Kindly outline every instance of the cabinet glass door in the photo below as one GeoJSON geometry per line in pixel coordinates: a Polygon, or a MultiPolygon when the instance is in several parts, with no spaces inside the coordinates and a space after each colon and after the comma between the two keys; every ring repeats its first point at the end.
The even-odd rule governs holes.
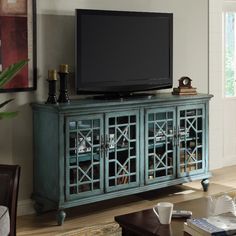
{"type": "Polygon", "coordinates": [[[102,141],[103,127],[102,116],[80,116],[78,117],[69,117],[66,121],[66,195],[67,199],[78,198],[96,194],[103,192],[103,160],[101,148],[102,141]]]}
{"type": "Polygon", "coordinates": [[[186,107],[178,107],[178,124],[177,135],[178,139],[177,143],[178,151],[177,150],[178,156],[178,174],[181,178],[181,176],[186,176],[194,174],[203,173],[205,166],[205,138],[204,134],[205,126],[205,119],[204,121],[205,113],[205,109],[204,105],[198,105],[194,106],[189,106],[186,110],[186,107]]]}
{"type": "Polygon", "coordinates": [[[160,182],[166,180],[175,178],[176,172],[175,164],[176,160],[175,158],[176,154],[175,143],[175,136],[174,136],[176,128],[176,113],[174,108],[163,109],[159,108],[160,109],[147,109],[145,116],[145,178],[145,184],[156,182],[160,182]]]}
{"type": "Polygon", "coordinates": [[[105,162],[106,176],[105,180],[107,192],[122,189],[138,186],[139,182],[139,159],[138,155],[139,151],[139,136],[138,123],[139,125],[138,116],[138,111],[111,113],[106,114],[106,118],[105,153],[105,162]]]}

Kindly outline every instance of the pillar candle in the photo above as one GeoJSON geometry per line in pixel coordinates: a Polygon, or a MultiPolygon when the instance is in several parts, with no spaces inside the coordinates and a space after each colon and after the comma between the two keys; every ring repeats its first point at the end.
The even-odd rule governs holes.
{"type": "Polygon", "coordinates": [[[61,64],[60,67],[60,71],[58,72],[64,73],[68,73],[68,64],[61,64]]]}
{"type": "Polygon", "coordinates": [[[57,80],[57,71],[55,70],[49,70],[48,73],[48,80],[57,80]]]}

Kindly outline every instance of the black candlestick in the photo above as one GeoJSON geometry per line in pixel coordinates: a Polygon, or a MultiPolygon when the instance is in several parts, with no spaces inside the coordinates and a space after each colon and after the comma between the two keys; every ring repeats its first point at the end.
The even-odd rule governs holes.
{"type": "Polygon", "coordinates": [[[69,103],[70,101],[68,94],[67,85],[68,76],[68,72],[59,72],[58,75],[59,73],[60,81],[60,92],[58,100],[59,103],[69,103]]]}
{"type": "Polygon", "coordinates": [[[56,92],[56,80],[48,80],[50,79],[47,80],[49,84],[49,91],[48,95],[49,95],[47,100],[46,103],[47,104],[55,104],[57,103],[56,92]]]}

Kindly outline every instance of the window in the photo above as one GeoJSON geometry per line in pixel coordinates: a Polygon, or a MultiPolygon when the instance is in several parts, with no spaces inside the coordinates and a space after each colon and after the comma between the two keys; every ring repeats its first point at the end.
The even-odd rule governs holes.
{"type": "Polygon", "coordinates": [[[224,68],[225,88],[225,96],[228,97],[236,96],[236,82],[235,84],[236,78],[235,79],[236,74],[236,52],[235,47],[236,21],[235,23],[236,17],[236,13],[234,12],[225,12],[224,15],[224,68]]]}

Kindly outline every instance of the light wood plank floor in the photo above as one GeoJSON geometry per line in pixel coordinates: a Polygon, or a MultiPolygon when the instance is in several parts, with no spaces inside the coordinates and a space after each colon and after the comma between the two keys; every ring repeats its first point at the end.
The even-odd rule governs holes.
{"type": "Polygon", "coordinates": [[[159,201],[169,201],[174,203],[188,200],[222,192],[226,192],[236,188],[236,166],[232,166],[212,171],[213,177],[210,181],[210,186],[207,193],[203,192],[200,181],[196,181],[182,185],[174,186],[145,193],[101,202],[66,210],[67,216],[66,220],[63,226],[57,226],[55,219],[55,212],[52,212],[38,216],[35,215],[21,216],[17,218],[17,235],[21,236],[32,235],[30,236],[39,235],[55,235],[69,231],[88,226],[107,223],[114,221],[114,216],[149,208],[150,208],[159,201]]]}

